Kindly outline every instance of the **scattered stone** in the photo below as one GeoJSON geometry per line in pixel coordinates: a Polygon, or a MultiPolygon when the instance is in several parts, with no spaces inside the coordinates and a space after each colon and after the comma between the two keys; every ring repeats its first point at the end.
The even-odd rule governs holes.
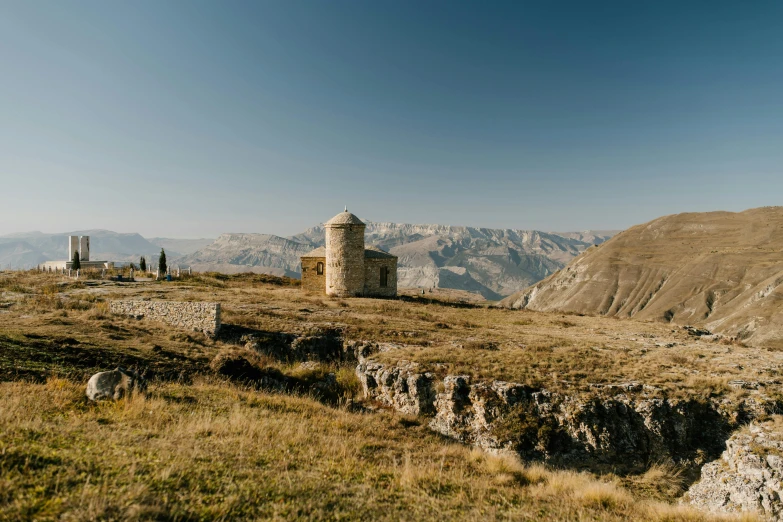
{"type": "Polygon", "coordinates": [[[135,371],[130,371],[120,367],[114,370],[96,373],[89,379],[86,390],[86,395],[89,400],[96,401],[104,399],[118,400],[129,395],[134,391],[142,392],[146,391],[146,380],[135,371]]]}
{"type": "Polygon", "coordinates": [[[759,388],[761,384],[760,382],[756,381],[733,380],[728,382],[728,386],[737,389],[743,389],[754,390],[759,388]]]}
{"type": "Polygon", "coordinates": [[[331,328],[322,328],[320,329],[311,329],[302,335],[272,332],[265,332],[254,334],[247,334],[240,337],[239,341],[248,350],[260,354],[269,356],[279,360],[291,362],[300,361],[337,362],[337,361],[354,360],[354,355],[345,350],[342,335],[342,330],[331,328]]]}
{"type": "Polygon", "coordinates": [[[600,389],[605,390],[611,392],[641,392],[644,388],[642,384],[637,382],[627,382],[629,383],[607,384],[590,384],[589,387],[595,389],[600,389]]]}
{"type": "Polygon", "coordinates": [[[706,329],[701,329],[690,325],[686,325],[681,328],[687,331],[688,335],[696,337],[707,336],[712,335],[712,332],[706,329]]]}

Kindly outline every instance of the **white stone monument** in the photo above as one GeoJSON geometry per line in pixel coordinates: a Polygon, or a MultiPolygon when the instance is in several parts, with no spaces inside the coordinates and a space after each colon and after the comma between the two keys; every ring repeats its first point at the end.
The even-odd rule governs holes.
{"type": "Polygon", "coordinates": [[[79,239],[80,261],[84,262],[86,261],[90,261],[90,236],[81,236],[79,239]]]}
{"type": "MultiPolygon", "coordinates": [[[[79,236],[69,236],[68,247],[68,257],[67,261],[72,261],[75,253],[79,251],[79,236]]],[[[81,252],[80,254],[80,261],[81,259],[81,252]]]]}

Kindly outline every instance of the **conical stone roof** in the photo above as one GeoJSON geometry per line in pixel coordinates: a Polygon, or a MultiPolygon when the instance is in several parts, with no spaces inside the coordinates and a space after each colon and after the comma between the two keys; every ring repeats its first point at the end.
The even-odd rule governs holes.
{"type": "Polygon", "coordinates": [[[325,223],[325,226],[336,225],[365,225],[358,217],[351,213],[347,211],[347,207],[344,212],[340,213],[325,223]]]}

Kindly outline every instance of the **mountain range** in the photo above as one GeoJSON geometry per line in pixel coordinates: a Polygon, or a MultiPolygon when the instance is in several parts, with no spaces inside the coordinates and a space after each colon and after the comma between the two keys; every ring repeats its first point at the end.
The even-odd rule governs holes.
{"type": "MultiPolygon", "coordinates": [[[[367,221],[366,242],[395,254],[399,259],[399,287],[442,288],[470,291],[491,300],[498,300],[541,280],[566,265],[569,261],[594,244],[602,243],[614,235],[616,231],[595,231],[552,233],[530,230],[494,229],[444,225],[381,223],[367,221]]],[[[198,271],[217,271],[227,273],[256,272],[300,278],[300,256],[324,244],[325,231],[321,224],[294,236],[284,237],[269,234],[227,233],[214,240],[208,239],[145,238],[138,234],[93,230],[54,234],[37,232],[0,236],[0,268],[30,268],[48,260],[67,259],[67,235],[91,235],[91,260],[103,259],[121,262],[137,262],[141,254],[154,263],[161,248],[165,248],[171,264],[191,266],[198,271]]]]}
{"type": "MultiPolygon", "coordinates": [[[[366,243],[386,250],[398,256],[398,283],[400,287],[445,288],[464,290],[480,294],[487,299],[495,300],[528,286],[553,273],[590,246],[604,242],[613,235],[615,231],[591,231],[560,234],[528,230],[492,229],[459,226],[380,223],[366,221],[366,243]]],[[[253,271],[300,277],[299,256],[325,244],[324,226],[320,225],[288,238],[265,234],[223,234],[211,245],[185,256],[176,261],[200,271],[214,270],[228,272],[253,271]]]]}

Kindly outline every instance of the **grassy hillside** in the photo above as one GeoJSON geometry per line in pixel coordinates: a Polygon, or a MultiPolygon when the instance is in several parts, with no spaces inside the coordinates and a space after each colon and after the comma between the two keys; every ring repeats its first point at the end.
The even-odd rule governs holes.
{"type": "Polygon", "coordinates": [[[432,433],[425,420],[394,414],[362,399],[352,363],[308,363],[252,354],[242,341],[248,334],[270,342],[278,336],[304,334],[318,328],[339,328],[348,340],[368,339],[388,343],[420,360],[437,360],[480,376],[540,379],[553,386],[570,386],[565,377],[586,382],[660,374],[661,365],[673,370],[656,378],[673,383],[704,369],[702,360],[712,360],[725,379],[755,375],[760,367],[776,368],[775,358],[754,359],[744,346],[704,342],[653,324],[509,311],[409,296],[400,300],[338,299],[302,294],[295,281],[256,275],[198,275],[173,283],[124,284],[90,281],[73,282],[47,275],[0,272],[0,520],[382,519],[547,520],[712,520],[716,518],[667,503],[683,489],[676,469],[654,465],[640,476],[595,475],[522,464],[513,457],[490,456],[432,433]],[[129,297],[219,301],[224,305],[224,333],[215,340],[160,324],[108,314],[107,300],[129,297]],[[87,404],[83,391],[88,375],[120,364],[148,369],[154,378],[147,395],[98,404],[87,404]],[[282,376],[290,386],[277,392],[229,381],[215,373],[214,361],[222,355],[241,353],[269,374],[282,376]],[[634,367],[612,363],[610,371],[602,370],[622,349],[627,362],[647,350],[634,367]],[[337,375],[333,393],[323,393],[317,386],[328,371],[337,375]],[[652,343],[683,342],[678,362],[670,349],[652,343]],[[745,362],[741,369],[732,364],[734,356],[745,362]]]}
{"type": "Polygon", "coordinates": [[[530,288],[503,301],[507,306],[543,311],[561,311],[617,317],[632,317],[700,326],[763,346],[783,347],[783,211],[783,207],[766,207],[738,213],[720,212],[681,214],[663,217],[623,232],[602,245],[590,249],[562,270],[530,288]]]}

